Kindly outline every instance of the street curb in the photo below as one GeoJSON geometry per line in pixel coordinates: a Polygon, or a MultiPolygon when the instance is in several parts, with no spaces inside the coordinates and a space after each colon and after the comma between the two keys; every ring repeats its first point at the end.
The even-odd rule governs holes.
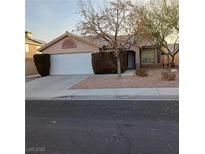
{"type": "Polygon", "coordinates": [[[124,95],[118,96],[120,95],[113,95],[115,96],[107,95],[99,96],[93,95],[89,95],[83,96],[85,95],[78,96],[74,95],[70,95],[68,96],[63,96],[55,97],[47,99],[35,98],[28,98],[25,100],[179,100],[179,96],[178,95],[174,95],[168,96],[169,95],[158,96],[154,95],[150,96],[135,95],[131,96],[124,95]]]}
{"type": "Polygon", "coordinates": [[[41,75],[40,74],[37,74],[33,75],[29,75],[26,76],[24,77],[28,78],[41,77],[41,75]]]}

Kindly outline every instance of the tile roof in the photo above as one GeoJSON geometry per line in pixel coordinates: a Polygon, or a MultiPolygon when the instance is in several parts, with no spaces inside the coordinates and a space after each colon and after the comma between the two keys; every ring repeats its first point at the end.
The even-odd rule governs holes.
{"type": "Polygon", "coordinates": [[[46,43],[46,42],[41,40],[30,38],[26,38],[25,41],[26,43],[31,44],[42,45],[46,43]]]}

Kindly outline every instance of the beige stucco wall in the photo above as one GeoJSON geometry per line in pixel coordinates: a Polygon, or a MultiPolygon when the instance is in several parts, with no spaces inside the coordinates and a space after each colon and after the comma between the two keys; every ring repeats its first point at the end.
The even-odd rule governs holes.
{"type": "MultiPolygon", "coordinates": [[[[25,45],[27,45],[28,46],[28,51],[25,51],[25,58],[33,58],[33,56],[34,54],[37,54],[37,48],[38,48],[38,46],[40,47],[40,45],[35,45],[35,44],[28,44],[27,42],[25,45]]],[[[26,48],[26,47],[25,48],[26,48]]],[[[26,49],[25,49],[26,50],[26,49]]]]}
{"type": "MultiPolygon", "coordinates": [[[[175,56],[175,57],[174,61],[175,65],[179,65],[179,54],[178,52],[175,56]]],[[[168,60],[167,56],[164,56],[164,64],[168,63],[168,61],[167,58],[168,60]]],[[[171,61],[171,57],[170,55],[170,59],[171,61]]]]}
{"type": "Polygon", "coordinates": [[[25,75],[33,75],[38,74],[36,67],[33,61],[33,59],[26,59],[25,64],[25,75]]]}
{"type": "MultiPolygon", "coordinates": [[[[179,65],[179,51],[175,56],[175,57],[174,61],[176,65],[179,65]]],[[[172,44],[173,45],[168,45],[168,47],[172,52],[174,49],[174,45],[172,44]]],[[[164,56],[164,62],[165,64],[169,62],[168,61],[167,58],[168,60],[167,56],[164,56]]],[[[171,57],[171,56],[170,55],[170,57],[171,57]]],[[[170,59],[171,61],[171,58],[170,59]]]]}
{"type": "Polygon", "coordinates": [[[39,47],[42,45],[31,43],[33,42],[29,43],[31,42],[27,43],[29,42],[25,43],[25,51],[26,49],[25,54],[25,75],[33,75],[38,74],[36,67],[33,61],[33,55],[38,53],[37,48],[38,50],[38,46],[39,47]]]}
{"type": "Polygon", "coordinates": [[[80,41],[72,39],[73,38],[66,37],[64,38],[52,45],[47,48],[46,47],[43,51],[43,53],[52,54],[58,54],[73,53],[80,53],[95,52],[99,52],[99,49],[96,47],[92,47],[92,46],[80,41]],[[76,43],[77,47],[75,48],[62,49],[62,45],[64,41],[64,40],[68,39],[68,38],[73,40],[76,43]]]}

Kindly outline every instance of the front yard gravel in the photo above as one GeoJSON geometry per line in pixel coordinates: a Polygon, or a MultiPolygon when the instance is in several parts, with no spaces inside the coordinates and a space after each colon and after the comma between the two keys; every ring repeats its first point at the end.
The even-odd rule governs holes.
{"type": "Polygon", "coordinates": [[[166,81],[161,79],[161,72],[166,70],[162,68],[158,68],[154,69],[149,69],[148,72],[148,76],[146,77],[140,77],[135,75],[129,76],[123,76],[120,78],[117,77],[117,73],[116,76],[102,75],[98,75],[90,76],[73,86],[72,85],[71,89],[89,89],[108,88],[151,88],[170,87],[178,87],[179,85],[179,74],[177,70],[176,75],[176,79],[173,81],[166,81]]]}

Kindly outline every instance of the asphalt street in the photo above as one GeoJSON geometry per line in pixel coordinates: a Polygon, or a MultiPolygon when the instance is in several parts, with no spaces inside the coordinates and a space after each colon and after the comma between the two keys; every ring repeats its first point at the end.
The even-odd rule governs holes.
{"type": "Polygon", "coordinates": [[[38,100],[26,100],[26,147],[25,149],[27,154],[90,154],[179,154],[179,103],[175,100],[171,101],[165,100],[158,101],[120,100],[102,100],[98,101],[92,100],[71,100],[67,101],[63,100],[42,101],[38,100]]]}

